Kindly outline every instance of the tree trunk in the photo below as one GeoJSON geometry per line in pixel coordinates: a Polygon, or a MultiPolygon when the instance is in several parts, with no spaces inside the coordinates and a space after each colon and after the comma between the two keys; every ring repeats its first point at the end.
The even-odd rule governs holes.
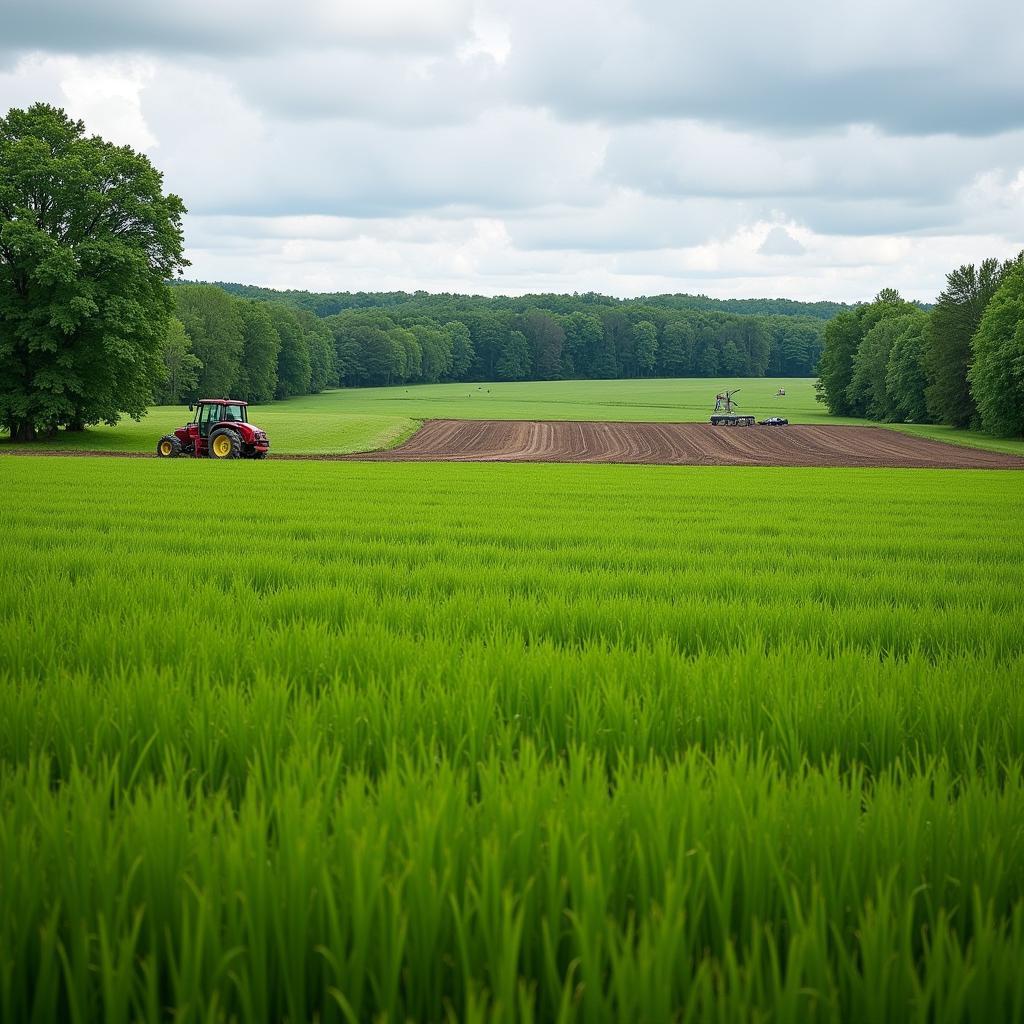
{"type": "Polygon", "coordinates": [[[81,432],[85,430],[85,426],[84,419],[75,416],[65,427],[66,432],[81,432]]]}
{"type": "Polygon", "coordinates": [[[29,421],[19,421],[12,424],[10,434],[11,441],[20,443],[36,441],[37,437],[34,424],[29,421]]]}

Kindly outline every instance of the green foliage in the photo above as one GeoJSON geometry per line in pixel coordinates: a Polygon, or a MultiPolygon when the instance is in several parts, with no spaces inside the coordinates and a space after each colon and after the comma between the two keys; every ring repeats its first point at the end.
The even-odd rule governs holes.
{"type": "Polygon", "coordinates": [[[304,331],[309,352],[310,366],[310,380],[308,393],[317,394],[328,388],[337,386],[339,382],[333,334],[328,325],[308,312],[299,310],[299,319],[304,331]]]}
{"type": "MultiPolygon", "coordinates": [[[[897,339],[916,327],[919,335],[926,315],[913,307],[907,307],[906,313],[881,318],[866,332],[854,356],[850,383],[847,389],[847,397],[851,407],[861,411],[870,419],[888,421],[900,418],[894,394],[889,392],[888,377],[892,353],[897,339]]],[[[901,399],[905,402],[914,402],[915,396],[907,394],[901,399]]]]}
{"type": "Polygon", "coordinates": [[[212,285],[187,285],[174,287],[173,296],[191,346],[203,365],[197,384],[184,392],[188,400],[202,395],[210,397],[238,397],[251,402],[266,403],[274,399],[319,392],[339,382],[335,336],[328,322],[284,304],[240,299],[212,285]]]}
{"type": "Polygon", "coordinates": [[[563,369],[566,376],[598,376],[594,371],[594,359],[603,344],[603,330],[600,320],[592,314],[581,312],[574,312],[563,318],[563,328],[565,332],[565,342],[563,348],[563,369]]]}
{"type": "Polygon", "coordinates": [[[463,323],[456,321],[451,321],[443,325],[444,331],[448,334],[451,344],[451,365],[448,371],[450,378],[461,379],[467,374],[474,362],[475,353],[469,328],[463,323]]]}
{"type": "Polygon", "coordinates": [[[492,309],[520,313],[532,308],[540,308],[564,316],[576,311],[606,307],[617,307],[628,311],[641,306],[662,313],[714,313],[745,316],[796,318],[826,321],[854,307],[841,303],[824,301],[808,302],[786,299],[717,299],[705,295],[669,294],[642,297],[636,300],[621,299],[592,292],[581,294],[530,294],[522,296],[498,296],[492,299],[460,294],[429,294],[425,292],[359,292],[313,293],[302,290],[278,290],[251,285],[217,282],[217,286],[237,295],[262,301],[282,301],[324,317],[350,310],[375,308],[398,312],[416,307],[423,315],[440,307],[459,308],[481,303],[492,309]]]}
{"type": "Polygon", "coordinates": [[[692,356],[694,345],[694,328],[688,321],[674,320],[665,325],[659,350],[658,366],[660,374],[667,377],[682,377],[690,375],[692,368],[692,356]]]}
{"type": "Polygon", "coordinates": [[[890,418],[897,422],[925,423],[929,421],[925,393],[927,380],[924,366],[927,349],[925,335],[928,328],[929,319],[927,315],[917,314],[894,321],[902,325],[893,340],[886,369],[885,388],[890,418]]]}
{"type": "Polygon", "coordinates": [[[809,376],[815,372],[821,354],[823,343],[822,332],[815,323],[790,317],[774,317],[767,323],[771,337],[768,372],[783,376],[809,376]]]}
{"type": "Polygon", "coordinates": [[[232,396],[256,403],[265,403],[274,400],[278,382],[277,371],[281,340],[267,305],[249,300],[241,310],[243,345],[237,383],[232,389],[232,396]]]}
{"type": "Polygon", "coordinates": [[[412,331],[398,327],[394,327],[388,332],[396,344],[396,351],[398,355],[396,377],[399,382],[420,379],[422,375],[422,353],[416,334],[412,331]]]}
{"type": "MultiPolygon", "coordinates": [[[[560,378],[563,367],[563,347],[565,343],[565,329],[556,318],[538,309],[530,309],[524,314],[516,318],[514,322],[527,341],[529,349],[529,357],[528,368],[522,377],[531,376],[543,380],[550,380],[560,378]]],[[[504,379],[524,379],[520,377],[509,377],[504,379]]],[[[518,360],[518,353],[514,358],[518,360]]]]}
{"type": "Polygon", "coordinates": [[[649,321],[645,320],[634,324],[632,329],[633,337],[633,346],[638,369],[641,376],[649,375],[653,371],[657,361],[658,342],[656,325],[649,321]]]}
{"type": "MultiPolygon", "coordinates": [[[[453,335],[447,330],[425,325],[416,325],[412,329],[418,343],[421,355],[421,368],[420,379],[432,383],[451,376],[453,364],[453,335]]],[[[469,334],[463,324],[461,339],[468,342],[469,334]]],[[[464,349],[461,359],[466,360],[468,353],[464,349]]]]}
{"type": "Polygon", "coordinates": [[[824,345],[818,368],[819,379],[816,385],[820,401],[824,402],[834,416],[868,416],[869,407],[875,410],[885,407],[884,380],[893,333],[889,330],[876,332],[865,356],[860,362],[860,370],[855,381],[858,351],[867,336],[877,324],[884,320],[903,317],[919,311],[917,306],[903,300],[895,289],[887,288],[880,291],[872,303],[841,314],[825,326],[824,345]]]}
{"type": "Polygon", "coordinates": [[[44,103],[22,110],[12,108],[0,122],[0,423],[15,437],[26,441],[62,426],[80,430],[85,424],[116,423],[123,412],[136,418],[143,414],[162,375],[161,351],[173,306],[163,281],[183,267],[181,220],[185,210],[179,197],[162,193],[162,177],[145,156],[86,135],[83,123],[44,103]]]}
{"type": "MultiPolygon", "coordinates": [[[[271,301],[286,300],[308,315],[312,309],[325,316],[334,337],[339,380],[357,386],[369,383],[359,345],[374,337],[356,328],[370,326],[389,332],[400,329],[448,331],[458,324],[458,354],[452,341],[452,369],[437,377],[433,355],[420,359],[421,373],[411,369],[417,361],[395,349],[387,372],[380,372],[380,351],[370,357],[376,384],[454,379],[490,382],[500,378],[497,367],[508,347],[511,330],[524,334],[530,351],[529,379],[550,380],[578,377],[593,379],[633,378],[661,374],[760,376],[770,373],[811,376],[822,347],[823,320],[816,315],[740,314],[721,310],[762,308],[756,303],[686,302],[687,296],[617,300],[597,295],[547,295],[517,298],[395,293],[324,296],[224,285],[230,292],[271,301]]],[[[763,307],[799,310],[802,306],[781,301],[763,307]]],[[[393,336],[406,349],[401,334],[393,336]]]]}
{"type": "Polygon", "coordinates": [[[195,397],[202,363],[191,351],[191,342],[180,320],[173,317],[168,321],[168,329],[161,348],[161,357],[164,369],[164,376],[155,391],[155,400],[157,404],[181,404],[195,397]]]}
{"type": "Polygon", "coordinates": [[[1011,473],[914,472],[880,471],[267,463],[227,464],[9,458],[0,499],[0,559],[20,586],[0,589],[0,1019],[102,1021],[228,1020],[707,1021],[1016,1021],[1024,1014],[1024,704],[1019,480],[1011,473]],[[226,529],[223,507],[245,509],[245,529],[226,529]],[[195,502],[214,480],[219,502],[195,502]]]}
{"type": "Polygon", "coordinates": [[[969,376],[972,397],[976,404],[983,428],[998,437],[1024,437],[1024,253],[1018,260],[1008,266],[1001,283],[988,304],[972,342],[973,360],[969,376]]]}
{"type": "Polygon", "coordinates": [[[514,329],[509,335],[497,363],[496,370],[498,378],[502,380],[522,380],[529,376],[531,367],[531,357],[529,344],[524,334],[514,329]]]}
{"type": "Polygon", "coordinates": [[[183,285],[173,290],[178,316],[190,338],[193,351],[202,363],[198,386],[203,397],[233,397],[230,392],[240,381],[244,343],[243,320],[245,305],[231,296],[211,286],[201,285],[183,285]]]}
{"type": "Polygon", "coordinates": [[[309,393],[312,374],[309,343],[298,313],[282,304],[272,303],[268,306],[274,327],[280,339],[280,347],[277,363],[277,384],[276,397],[279,399],[309,393]]]}
{"type": "Polygon", "coordinates": [[[986,306],[998,287],[1002,271],[997,259],[985,259],[977,269],[971,264],[964,265],[947,274],[947,284],[931,313],[927,332],[925,367],[928,380],[926,398],[930,415],[938,422],[962,428],[969,426],[976,417],[977,411],[968,380],[968,372],[971,361],[971,340],[977,330],[986,306]]]}

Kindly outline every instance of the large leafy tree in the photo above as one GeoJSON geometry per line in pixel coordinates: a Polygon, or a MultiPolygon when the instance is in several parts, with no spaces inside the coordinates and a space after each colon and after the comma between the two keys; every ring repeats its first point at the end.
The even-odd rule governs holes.
{"type": "Polygon", "coordinates": [[[971,264],[961,266],[947,275],[947,284],[931,313],[926,339],[925,369],[928,379],[926,398],[930,413],[937,421],[957,427],[969,426],[977,412],[968,381],[968,372],[972,356],[971,340],[978,327],[987,304],[999,285],[1001,269],[997,259],[985,259],[977,269],[971,264]]]}
{"type": "Polygon", "coordinates": [[[976,403],[983,430],[1001,436],[1024,437],[1024,260],[1018,259],[1015,263],[1009,264],[999,287],[988,304],[972,342],[973,361],[969,374],[971,393],[976,403]]]}
{"type": "Polygon", "coordinates": [[[77,429],[94,422],[116,423],[122,413],[141,418],[163,373],[161,353],[173,307],[165,282],[185,265],[181,225],[184,207],[179,197],[164,193],[162,177],[145,156],[86,134],[84,123],[70,119],[62,109],[37,103],[26,110],[12,109],[0,121],[0,421],[15,440],[30,440],[61,425],[77,429]]]}

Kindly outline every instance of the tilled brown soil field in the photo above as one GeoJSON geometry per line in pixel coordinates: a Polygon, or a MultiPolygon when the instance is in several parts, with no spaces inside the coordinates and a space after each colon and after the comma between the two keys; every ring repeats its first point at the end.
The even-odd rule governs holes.
{"type": "Polygon", "coordinates": [[[709,424],[542,421],[432,420],[398,448],[347,457],[378,461],[467,461],[629,463],[641,464],[818,467],[993,468],[1024,469],[1024,458],[934,441],[875,427],[818,425],[794,425],[782,427],[713,427],[709,424]]]}

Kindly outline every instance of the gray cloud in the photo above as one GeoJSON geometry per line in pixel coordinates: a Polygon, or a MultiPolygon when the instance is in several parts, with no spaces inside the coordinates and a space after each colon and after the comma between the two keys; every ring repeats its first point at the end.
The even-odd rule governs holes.
{"type": "Polygon", "coordinates": [[[707,119],[749,128],[802,132],[853,123],[874,124],[888,132],[986,134],[1024,125],[1024,78],[1018,70],[1024,46],[1024,23],[1007,0],[982,0],[967,7],[952,0],[903,0],[894,4],[845,0],[813,5],[801,0],[780,0],[772,5],[730,0],[707,5],[609,0],[596,7],[587,0],[565,0],[556,16],[568,32],[552,31],[548,5],[540,0],[521,0],[516,6],[509,64],[518,92],[536,102],[545,102],[565,116],[633,121],[652,117],[707,119]]]}
{"type": "Polygon", "coordinates": [[[285,7],[185,0],[173,9],[118,0],[44,0],[6,13],[0,52],[0,97],[19,106],[40,98],[65,106],[96,132],[146,150],[190,208],[187,243],[198,275],[303,287],[422,287],[522,291],[559,287],[647,293],[715,282],[720,294],[765,293],[861,299],[889,282],[926,298],[940,287],[946,270],[968,258],[1015,253],[1024,239],[1024,28],[1008,0],[981,0],[969,10],[947,0],[810,4],[804,0],[723,0],[713,7],[661,0],[439,0],[382,0],[374,5],[303,0],[285,7]]]}
{"type": "Polygon", "coordinates": [[[303,49],[343,45],[400,52],[448,51],[470,32],[471,0],[389,0],[373,4],[355,0],[294,0],[286,4],[254,3],[249,0],[179,0],[173,4],[139,3],[128,0],[38,0],[4,8],[4,45],[11,50],[69,53],[116,53],[128,51],[173,54],[213,54],[280,53],[296,47],[303,49]]]}

